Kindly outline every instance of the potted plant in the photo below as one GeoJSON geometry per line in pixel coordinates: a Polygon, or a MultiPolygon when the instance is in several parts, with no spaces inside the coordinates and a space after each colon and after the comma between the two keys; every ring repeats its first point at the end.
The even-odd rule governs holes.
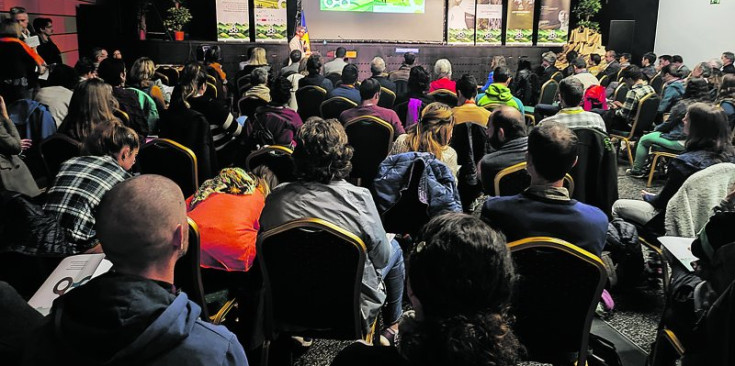
{"type": "Polygon", "coordinates": [[[583,28],[594,29],[595,31],[599,31],[599,22],[589,20],[596,15],[601,9],[602,5],[599,0],[581,0],[575,8],[574,12],[578,19],[578,26],[583,28]]]}
{"type": "Polygon", "coordinates": [[[183,27],[192,20],[192,16],[188,8],[184,7],[180,1],[174,0],[174,6],[168,9],[166,17],[164,21],[164,26],[170,31],[174,32],[175,40],[182,41],[184,37],[183,27]]]}

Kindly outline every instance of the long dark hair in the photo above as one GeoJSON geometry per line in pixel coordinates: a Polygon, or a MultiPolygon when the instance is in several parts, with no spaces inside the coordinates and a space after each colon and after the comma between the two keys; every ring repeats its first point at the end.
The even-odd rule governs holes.
{"type": "Polygon", "coordinates": [[[186,64],[181,74],[178,85],[173,90],[170,102],[170,108],[180,108],[182,107],[189,108],[188,99],[197,95],[197,93],[206,82],[207,76],[203,65],[197,62],[186,64]]]}
{"type": "Polygon", "coordinates": [[[692,151],[705,150],[721,155],[723,159],[727,156],[733,156],[733,147],[731,143],[730,132],[727,118],[723,110],[710,104],[702,103],[695,103],[690,105],[687,111],[689,127],[688,137],[686,141],[686,151],[692,151]]]}
{"type": "Polygon", "coordinates": [[[515,365],[518,360],[519,343],[508,325],[507,314],[514,276],[514,271],[504,236],[477,218],[461,213],[449,213],[433,218],[422,230],[419,235],[420,242],[410,255],[408,273],[408,281],[413,294],[420,304],[417,319],[405,319],[401,326],[399,350],[412,365],[515,365]]]}

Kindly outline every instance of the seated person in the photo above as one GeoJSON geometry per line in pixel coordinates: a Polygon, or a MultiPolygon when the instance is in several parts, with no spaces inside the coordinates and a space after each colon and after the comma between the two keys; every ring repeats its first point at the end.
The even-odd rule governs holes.
{"type": "Polygon", "coordinates": [[[380,82],[380,86],[390,90],[396,94],[396,86],[394,82],[389,79],[385,71],[386,69],[385,61],[380,57],[374,57],[370,64],[370,67],[372,76],[370,77],[380,82]]]}
{"type": "Polygon", "coordinates": [[[539,82],[538,76],[532,70],[530,61],[524,58],[521,58],[518,63],[518,67],[516,76],[513,80],[513,94],[525,105],[535,105],[539,100],[541,85],[539,82]]]}
{"type": "Polygon", "coordinates": [[[400,341],[397,347],[372,347],[360,342],[353,343],[338,354],[331,366],[398,365],[425,365],[429,366],[452,365],[516,365],[519,361],[518,350],[521,346],[508,325],[508,309],[514,276],[514,269],[504,237],[476,218],[464,214],[449,213],[434,218],[424,227],[419,235],[420,244],[411,252],[408,283],[408,295],[414,310],[406,313],[400,323],[400,341]]]}
{"type": "Polygon", "coordinates": [[[251,87],[246,90],[243,97],[256,97],[266,102],[271,102],[270,91],[268,85],[268,73],[266,69],[262,68],[256,68],[251,72],[250,83],[251,87]]]}
{"type": "MultiPolygon", "coordinates": [[[[490,70],[486,83],[484,85],[480,90],[486,90],[494,81],[494,71],[496,67],[503,66],[507,66],[505,56],[499,55],[491,57],[490,70]]],[[[556,67],[553,66],[554,61],[555,63],[556,58],[555,54],[550,51],[543,54],[542,59],[541,71],[545,73],[546,70],[552,70],[556,71],[556,67]],[[552,60],[550,65],[547,61],[547,56],[553,57],[553,62],[552,60]],[[547,67],[544,69],[542,68],[547,67]]],[[[551,74],[549,74],[547,79],[550,78],[551,74]]]]}
{"type": "Polygon", "coordinates": [[[559,84],[559,94],[562,109],[555,115],[542,120],[539,125],[548,122],[555,122],[563,124],[570,129],[585,128],[591,128],[596,129],[602,132],[606,132],[606,127],[603,119],[599,114],[591,112],[584,111],[580,105],[583,99],[585,90],[581,81],[574,76],[563,79],[559,84]]]}
{"type": "Polygon", "coordinates": [[[643,55],[641,62],[641,71],[644,75],[649,81],[655,76],[657,72],[654,66],[656,59],[656,53],[648,52],[643,55]]]}
{"type": "Polygon", "coordinates": [[[107,58],[100,62],[98,70],[99,77],[112,87],[112,95],[117,99],[120,109],[128,115],[129,121],[122,122],[137,132],[142,141],[149,133],[148,116],[141,107],[137,94],[131,90],[125,89],[125,85],[127,74],[125,63],[121,59],[107,58]]]}
{"type": "Polygon", "coordinates": [[[252,137],[254,128],[265,128],[273,135],[273,143],[277,145],[290,146],[294,145],[296,133],[303,124],[303,121],[297,112],[287,107],[292,97],[291,90],[292,83],[285,77],[278,77],[273,83],[270,90],[271,94],[271,100],[269,104],[265,106],[258,107],[255,112],[255,120],[247,124],[247,136],[252,137]]]}
{"type": "Polygon", "coordinates": [[[575,69],[574,64],[579,55],[577,51],[571,50],[570,50],[566,53],[565,58],[567,66],[563,69],[561,71],[563,77],[565,78],[574,75],[575,69]]]}
{"type": "Polygon", "coordinates": [[[299,50],[294,50],[290,52],[289,59],[291,63],[287,66],[281,68],[281,75],[286,76],[299,72],[299,68],[300,62],[302,58],[302,52],[299,50]]]}
{"type": "Polygon", "coordinates": [[[572,76],[577,79],[582,83],[583,87],[583,92],[587,90],[591,86],[596,85],[600,85],[599,80],[588,71],[586,62],[583,57],[578,57],[573,64],[575,72],[576,73],[572,76]]]}
{"type": "Polygon", "coordinates": [[[478,172],[482,185],[483,190],[486,194],[494,195],[494,179],[498,172],[513,165],[526,161],[526,156],[528,140],[525,122],[523,116],[514,108],[505,106],[501,106],[494,110],[488,123],[488,134],[489,142],[495,151],[485,155],[478,164],[478,172]]]}
{"type": "Polygon", "coordinates": [[[136,133],[116,120],[99,123],[84,142],[84,156],[72,158],[63,163],[53,183],[46,193],[46,202],[43,209],[46,214],[57,219],[69,245],[74,247],[74,253],[99,252],[99,241],[94,213],[103,195],[117,184],[131,177],[129,171],[135,162],[139,147],[139,141],[136,133]]]}
{"type": "Polygon", "coordinates": [[[618,101],[614,101],[607,112],[601,113],[605,122],[607,131],[615,130],[620,131],[630,131],[632,124],[637,112],[640,100],[647,95],[655,93],[655,91],[645,80],[643,75],[637,66],[631,65],[621,71],[621,77],[629,89],[624,104],[618,101]]]}
{"type": "Polygon", "coordinates": [[[664,82],[662,96],[658,109],[659,114],[669,113],[672,107],[681,99],[685,92],[685,86],[684,81],[681,77],[681,74],[670,65],[662,66],[661,73],[661,77],[664,82]]]}
{"type": "Polygon", "coordinates": [[[522,193],[514,196],[490,197],[483,206],[481,217],[494,228],[503,232],[509,242],[535,236],[547,236],[564,240],[597,256],[600,255],[605,244],[608,225],[607,216],[598,208],[582,203],[570,198],[568,190],[563,187],[563,178],[577,162],[577,137],[570,129],[559,123],[549,122],[532,130],[528,138],[527,171],[531,178],[531,186],[522,193]]]}
{"type": "Polygon", "coordinates": [[[691,72],[689,68],[685,65],[684,65],[682,56],[678,55],[673,55],[671,58],[671,65],[681,74],[683,78],[686,78],[690,73],[691,72]]]}
{"type": "Polygon", "coordinates": [[[34,100],[48,107],[49,111],[52,115],[56,123],[57,128],[61,124],[68,113],[68,109],[73,95],[73,91],[78,83],[78,78],[73,68],[63,64],[57,64],[50,74],[48,80],[47,85],[39,90],[35,95],[34,100]]]}
{"type": "Polygon", "coordinates": [[[371,78],[363,81],[360,86],[360,95],[363,102],[359,106],[345,111],[340,115],[339,120],[343,125],[356,117],[368,115],[377,117],[387,122],[393,126],[394,132],[394,139],[405,133],[403,125],[396,112],[390,109],[384,108],[377,105],[381,93],[380,84],[377,80],[371,78]]]}
{"type": "MultiPolygon", "coordinates": [[[[684,126],[683,132],[687,135],[684,153],[671,160],[668,169],[668,178],[661,192],[657,194],[642,191],[642,200],[619,199],[615,202],[612,209],[612,215],[640,225],[645,225],[660,213],[663,214],[670,199],[678,191],[689,176],[714,164],[725,162],[735,162],[735,151],[731,143],[729,128],[725,114],[720,108],[704,103],[694,103],[689,106],[683,120],[684,126]]],[[[663,230],[663,219],[659,225],[657,224],[650,228],[657,233],[656,229],[663,230]]]]}
{"type": "Polygon", "coordinates": [[[97,73],[97,70],[92,60],[86,57],[81,57],[74,66],[76,73],[79,78],[79,82],[86,80],[90,78],[96,77],[97,73]]]}
{"type": "Polygon", "coordinates": [[[358,104],[358,106],[361,102],[360,91],[355,87],[358,77],[358,73],[359,71],[357,66],[353,64],[346,64],[341,73],[341,84],[330,92],[329,91],[328,98],[336,97],[337,96],[346,98],[358,104]]]}
{"type": "Polygon", "coordinates": [[[118,103],[112,94],[112,87],[100,79],[93,77],[78,84],[73,93],[69,104],[68,113],[59,127],[57,132],[65,135],[81,143],[84,142],[91,132],[99,123],[117,119],[113,113],[118,107],[118,103]]]}
{"type": "Polygon", "coordinates": [[[30,197],[36,197],[41,193],[30,171],[22,159],[18,155],[31,146],[30,140],[25,139],[21,139],[18,131],[15,125],[8,115],[4,99],[0,94],[0,166],[2,170],[0,177],[0,190],[5,190],[18,192],[30,197]]]}
{"type": "Polygon", "coordinates": [[[493,83],[481,94],[477,95],[477,105],[481,107],[488,105],[504,105],[514,107],[524,114],[524,107],[522,102],[511,93],[509,86],[512,80],[510,70],[505,67],[499,67],[494,70],[493,83]]]}
{"type": "Polygon", "coordinates": [[[398,70],[392,71],[389,75],[389,79],[394,82],[399,80],[406,81],[408,80],[410,75],[410,71],[414,64],[416,59],[416,55],[411,52],[406,52],[403,56],[404,60],[398,70]]]}
{"type": "Polygon", "coordinates": [[[333,55],[335,55],[334,59],[324,64],[324,75],[337,74],[341,75],[344,68],[348,63],[345,61],[346,51],[345,47],[338,47],[333,55]]]}
{"type": "Polygon", "coordinates": [[[408,93],[403,96],[398,96],[394,104],[394,109],[405,126],[409,126],[413,125],[417,122],[423,108],[434,101],[432,97],[427,95],[430,85],[430,76],[427,70],[420,66],[415,66],[410,69],[410,75],[407,83],[408,93]]]}
{"type": "Polygon", "coordinates": [[[333,85],[330,80],[325,78],[321,73],[322,66],[321,57],[318,53],[314,53],[307,59],[306,67],[309,74],[302,78],[298,82],[298,88],[303,88],[301,87],[312,85],[321,87],[325,89],[328,94],[333,89],[333,85]]]}
{"type": "Polygon", "coordinates": [[[430,83],[429,93],[439,89],[444,89],[456,93],[456,86],[455,82],[451,80],[452,72],[452,66],[449,60],[445,59],[441,59],[436,61],[434,68],[434,74],[436,75],[436,79],[430,83]]]}
{"type": "Polygon", "coordinates": [[[249,174],[240,168],[225,168],[215,177],[204,182],[194,194],[187,199],[188,216],[196,222],[200,231],[201,267],[227,271],[248,271],[253,264],[256,252],[256,242],[259,225],[258,220],[265,203],[265,198],[270,192],[270,186],[276,187],[273,174],[268,171],[271,183],[253,174],[249,174]]]}
{"type": "Polygon", "coordinates": [[[725,74],[722,81],[718,95],[715,101],[715,104],[720,106],[725,112],[727,116],[731,130],[735,129],[735,73],[730,74],[725,74]]]}
{"type": "Polygon", "coordinates": [[[51,37],[54,33],[52,18],[38,17],[33,20],[33,26],[39,39],[40,44],[36,48],[37,53],[43,58],[47,65],[59,65],[63,64],[61,53],[57,45],[53,41],[51,37]]]}
{"type": "Polygon", "coordinates": [[[471,122],[479,124],[483,126],[487,126],[488,120],[491,112],[483,108],[478,107],[475,102],[475,98],[477,94],[477,80],[473,75],[465,74],[456,82],[458,101],[458,105],[452,109],[456,124],[471,122]]]}
{"type": "Polygon", "coordinates": [[[352,147],[348,145],[347,137],[343,128],[336,120],[324,120],[318,117],[311,117],[299,131],[293,156],[300,180],[279,184],[268,197],[260,218],[261,232],[267,231],[294,219],[309,217],[324,219],[349,231],[361,239],[368,248],[362,282],[362,293],[360,302],[363,329],[367,330],[375,319],[379,310],[383,307],[383,323],[386,327],[385,334],[389,336],[396,333],[398,321],[402,312],[401,301],[403,294],[404,272],[402,251],[397,242],[388,240],[369,189],[354,186],[343,179],[349,176],[351,168],[352,147]]]}
{"type": "Polygon", "coordinates": [[[449,144],[451,139],[453,128],[455,124],[451,109],[446,104],[435,102],[430,104],[423,110],[421,118],[418,124],[414,127],[409,129],[409,132],[398,137],[392,146],[390,153],[392,155],[413,151],[414,152],[429,152],[433,154],[442,162],[448,166],[452,173],[456,178],[459,167],[457,161],[457,153],[449,144]]]}
{"type": "Polygon", "coordinates": [[[626,174],[636,178],[642,178],[649,173],[645,170],[646,163],[651,146],[656,146],[677,154],[685,151],[685,144],[687,136],[684,132],[684,118],[686,114],[688,106],[697,102],[709,102],[710,97],[708,84],[705,79],[698,78],[696,79],[691,79],[687,84],[685,93],[683,99],[679,100],[673,108],[667,120],[654,128],[654,132],[643,135],[636,144],[635,160],[632,168],[626,170],[626,174]]]}
{"type": "Polygon", "coordinates": [[[621,68],[621,66],[618,60],[618,56],[615,50],[608,50],[605,54],[606,67],[597,75],[600,80],[604,76],[608,76],[608,82],[612,82],[617,81],[617,76],[621,68]]]}
{"type": "Polygon", "coordinates": [[[110,271],[67,293],[55,300],[50,314],[30,338],[24,353],[24,365],[106,364],[113,363],[127,364],[248,365],[245,353],[236,336],[223,326],[216,326],[199,319],[201,308],[174,286],[174,268],[176,261],[186,253],[189,247],[186,205],[181,191],[175,183],[159,175],[142,175],[120,184],[108,192],[99,203],[96,228],[104,253],[114,266],[110,271]]]}
{"type": "Polygon", "coordinates": [[[134,62],[131,68],[128,79],[128,86],[142,91],[152,98],[155,102],[159,114],[164,110],[170,101],[170,88],[167,88],[160,79],[152,80],[155,76],[156,64],[149,58],[145,57],[141,57],[134,62]]]}
{"type": "Polygon", "coordinates": [[[203,58],[203,62],[206,67],[206,73],[214,75],[219,85],[227,83],[227,76],[221,64],[222,60],[221,49],[219,46],[215,45],[207,49],[204,53],[203,58]]]}
{"type": "Polygon", "coordinates": [[[590,54],[589,60],[587,68],[588,72],[590,73],[596,77],[598,77],[601,70],[600,71],[601,58],[599,54],[590,54]]]}

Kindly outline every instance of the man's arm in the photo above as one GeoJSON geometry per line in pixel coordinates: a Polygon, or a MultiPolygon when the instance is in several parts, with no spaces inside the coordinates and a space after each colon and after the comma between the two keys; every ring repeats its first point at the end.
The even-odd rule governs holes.
{"type": "Polygon", "coordinates": [[[632,111],[635,106],[637,102],[635,93],[633,90],[629,90],[626,95],[626,99],[622,107],[616,111],[617,115],[626,119],[626,121],[630,121],[632,111]]]}

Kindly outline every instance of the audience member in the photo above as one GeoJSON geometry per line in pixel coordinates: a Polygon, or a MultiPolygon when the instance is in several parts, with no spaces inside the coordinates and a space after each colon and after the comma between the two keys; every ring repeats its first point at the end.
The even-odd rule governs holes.
{"type": "Polygon", "coordinates": [[[408,282],[408,295],[414,310],[405,314],[400,323],[400,342],[397,347],[371,347],[359,342],[352,344],[337,355],[331,366],[394,365],[516,365],[519,360],[518,351],[520,346],[509,326],[508,313],[514,278],[514,269],[503,235],[495,231],[476,218],[463,214],[453,213],[439,216],[431,220],[422,230],[418,237],[419,245],[411,252],[408,282]]]}
{"type": "Polygon", "coordinates": [[[687,137],[684,126],[684,118],[686,114],[688,106],[697,102],[710,102],[711,100],[708,85],[705,79],[699,78],[689,79],[683,98],[673,107],[667,120],[654,128],[654,132],[646,134],[641,137],[636,145],[635,161],[631,169],[626,170],[626,173],[636,178],[643,178],[647,173],[645,169],[646,160],[648,156],[651,146],[655,146],[660,147],[668,151],[679,154],[685,151],[685,144],[687,137]]]}
{"type": "Polygon", "coordinates": [[[135,162],[139,148],[138,135],[131,129],[116,121],[105,121],[98,124],[84,141],[83,156],[72,158],[63,163],[53,183],[46,193],[46,202],[43,208],[45,213],[55,218],[64,232],[69,246],[74,248],[73,253],[100,252],[99,241],[94,213],[104,194],[117,184],[131,177],[129,171],[135,162]]]}
{"type": "Polygon", "coordinates": [[[505,105],[513,107],[524,113],[524,107],[522,102],[512,94],[508,86],[512,80],[510,73],[510,70],[504,67],[499,67],[494,70],[494,81],[483,94],[478,95],[477,105],[483,107],[487,105],[505,105]]]}
{"type": "Polygon", "coordinates": [[[270,94],[270,90],[267,84],[268,78],[268,72],[263,68],[254,68],[250,75],[250,83],[251,87],[247,89],[243,95],[243,97],[256,97],[266,102],[270,102],[271,99],[270,94]]]}
{"type": "Polygon", "coordinates": [[[266,50],[261,47],[256,47],[252,49],[252,53],[248,61],[247,65],[243,66],[242,70],[238,73],[238,77],[245,75],[250,75],[254,69],[259,68],[264,68],[268,71],[270,71],[270,67],[267,60],[266,54],[266,50]]]}
{"type": "Polygon", "coordinates": [[[291,94],[291,98],[287,107],[297,112],[298,106],[295,93],[298,89],[298,85],[300,80],[305,77],[308,73],[306,66],[309,58],[302,58],[299,63],[298,72],[287,76],[287,79],[292,83],[291,94]]]}
{"type": "Polygon", "coordinates": [[[34,33],[29,28],[29,16],[27,12],[26,8],[18,6],[10,8],[9,14],[10,16],[10,19],[20,25],[21,33],[18,38],[24,41],[34,33]]]}
{"type": "Polygon", "coordinates": [[[619,61],[621,69],[627,68],[627,67],[631,65],[631,61],[630,63],[632,57],[630,53],[621,53],[619,57],[619,61]]]}
{"type": "Polygon", "coordinates": [[[507,67],[505,56],[498,55],[492,57],[490,63],[490,71],[488,75],[488,78],[484,86],[480,90],[484,91],[494,82],[493,76],[495,68],[500,66],[507,67]]]}
{"type": "Polygon", "coordinates": [[[299,80],[299,88],[306,86],[312,85],[321,87],[325,89],[329,93],[333,89],[333,85],[331,81],[323,76],[321,73],[322,66],[321,57],[318,53],[315,53],[310,56],[307,61],[306,65],[308,73],[305,77],[299,80]]]}
{"type": "Polygon", "coordinates": [[[680,72],[680,73],[684,79],[685,78],[689,75],[690,71],[690,70],[683,62],[683,58],[679,55],[673,55],[671,60],[671,64],[674,65],[675,69],[680,72]]]}
{"type": "Polygon", "coordinates": [[[664,67],[671,64],[672,57],[669,55],[662,55],[658,57],[658,64],[656,65],[656,69],[657,71],[661,71],[663,67],[664,67]]]}
{"type": "Polygon", "coordinates": [[[608,218],[600,209],[571,199],[568,190],[563,187],[563,178],[577,162],[577,137],[570,129],[558,123],[548,122],[530,131],[528,139],[527,170],[531,178],[531,186],[518,196],[490,197],[483,206],[482,218],[494,228],[503,232],[509,242],[533,236],[547,236],[562,239],[599,257],[605,244],[608,225],[608,218]]]}
{"type": "Polygon", "coordinates": [[[416,55],[411,52],[406,52],[403,56],[404,60],[398,70],[395,70],[389,74],[389,80],[394,82],[398,80],[408,81],[410,75],[410,71],[414,64],[416,59],[416,55]]]}
{"type": "MultiPolygon", "coordinates": [[[[295,144],[295,136],[303,124],[301,117],[294,110],[287,107],[292,97],[290,90],[291,86],[290,82],[285,77],[279,77],[273,81],[270,90],[271,96],[271,100],[268,105],[257,108],[255,114],[255,119],[272,134],[275,145],[292,146],[295,144]]],[[[252,134],[253,123],[248,123],[248,137],[252,134]]]]}
{"type": "Polygon", "coordinates": [[[110,85],[104,83],[101,79],[95,78],[91,78],[78,84],[73,93],[69,104],[68,113],[59,127],[58,132],[64,134],[82,144],[99,123],[117,119],[113,113],[118,107],[118,102],[112,95],[112,89],[110,85]]]}
{"type": "Polygon", "coordinates": [[[112,58],[117,59],[123,60],[121,59],[123,59],[121,51],[119,49],[115,49],[112,54],[112,58]]]}
{"type": "Polygon", "coordinates": [[[490,112],[484,108],[481,108],[476,105],[475,98],[477,94],[477,80],[472,74],[465,74],[457,81],[456,85],[458,98],[458,105],[451,110],[455,120],[455,124],[459,124],[469,122],[479,124],[486,127],[490,116],[490,112]]]}
{"type": "Polygon", "coordinates": [[[335,58],[331,61],[324,64],[324,75],[337,74],[341,75],[344,68],[348,63],[345,61],[346,55],[346,49],[343,47],[338,47],[335,52],[335,58]]]}
{"type": "Polygon", "coordinates": [[[659,104],[658,111],[659,114],[669,113],[671,109],[681,98],[684,94],[685,90],[684,81],[681,77],[681,73],[671,65],[667,65],[662,67],[661,71],[660,71],[662,79],[664,83],[661,100],[659,104]]]}
{"type": "Polygon", "coordinates": [[[731,131],[735,131],[735,74],[725,74],[717,97],[715,100],[715,104],[721,107],[727,116],[731,131]]]}
{"type": "Polygon", "coordinates": [[[452,66],[449,60],[445,59],[440,59],[435,62],[434,68],[434,72],[436,79],[430,83],[430,87],[429,91],[432,92],[439,89],[445,89],[450,91],[456,93],[456,86],[455,81],[451,80],[452,74],[452,66]]]}
{"type": "Polygon", "coordinates": [[[181,191],[174,182],[158,175],[143,175],[121,184],[108,191],[101,200],[96,217],[97,233],[106,256],[113,264],[113,269],[55,300],[51,313],[29,341],[25,354],[24,365],[97,364],[111,363],[140,364],[247,365],[245,353],[235,335],[222,326],[216,326],[199,319],[201,308],[174,286],[174,268],[177,260],[187,252],[189,243],[185,201],[181,191]]]}
{"type": "Polygon", "coordinates": [[[162,112],[166,107],[170,101],[171,94],[161,81],[160,79],[152,80],[155,76],[156,64],[149,58],[145,57],[141,57],[134,62],[130,70],[128,81],[129,87],[135,88],[143,92],[154,100],[158,111],[162,112]]]}
{"type": "Polygon", "coordinates": [[[386,68],[385,61],[380,57],[376,57],[372,59],[370,66],[372,75],[371,78],[378,81],[382,87],[386,88],[390,90],[395,93],[396,91],[396,87],[395,83],[388,78],[385,72],[386,68]]]}
{"type": "Polygon", "coordinates": [[[97,71],[96,67],[92,61],[92,60],[86,57],[81,57],[77,62],[74,67],[74,69],[79,78],[80,81],[87,80],[87,79],[97,77],[97,71]]]}
{"type": "Polygon", "coordinates": [[[556,54],[552,51],[547,51],[542,54],[542,60],[541,67],[538,74],[539,76],[539,81],[542,85],[546,82],[551,79],[551,76],[559,70],[555,65],[557,58],[556,54]]]}
{"type": "Polygon", "coordinates": [[[353,64],[346,64],[341,72],[341,84],[330,92],[328,95],[329,98],[337,96],[346,98],[358,104],[361,103],[360,91],[355,87],[358,77],[358,73],[359,71],[357,66],[353,64]]]}
{"type": "Polygon", "coordinates": [[[603,76],[607,76],[609,82],[617,81],[617,77],[618,73],[621,69],[621,66],[617,58],[618,57],[616,51],[612,50],[608,50],[605,54],[606,67],[597,75],[601,80],[603,76]]]}
{"type": "Polygon", "coordinates": [[[9,118],[6,105],[2,96],[0,96],[0,190],[5,190],[17,192],[24,194],[30,197],[38,196],[41,192],[33,178],[30,171],[18,154],[31,147],[31,141],[26,139],[21,139],[17,129],[13,121],[9,118]]]}
{"type": "MultiPolygon", "coordinates": [[[[230,272],[246,272],[252,267],[256,252],[256,241],[259,228],[259,218],[271,186],[267,180],[248,173],[240,168],[225,168],[215,177],[204,182],[193,195],[186,200],[188,216],[197,223],[200,233],[201,267],[230,272]]],[[[269,178],[274,179],[269,170],[269,178]]]]}
{"type": "Polygon", "coordinates": [[[394,139],[405,133],[403,125],[396,112],[390,109],[384,108],[377,105],[381,93],[379,81],[372,78],[363,81],[360,86],[360,96],[362,101],[360,106],[344,111],[340,116],[339,120],[343,125],[355,118],[368,115],[379,118],[389,123],[393,127],[394,135],[394,139]]]}
{"type": "MultiPolygon", "coordinates": [[[[299,180],[280,184],[268,196],[260,218],[261,232],[267,231],[294,219],[311,217],[323,219],[344,228],[361,239],[367,248],[367,255],[362,282],[362,294],[360,302],[363,329],[367,330],[375,319],[379,310],[383,308],[384,335],[391,336],[397,332],[397,324],[402,312],[401,302],[404,286],[404,270],[402,250],[396,241],[388,240],[372,197],[368,189],[355,186],[345,181],[352,168],[350,160],[353,152],[343,128],[337,120],[324,120],[318,117],[311,117],[299,130],[295,149],[293,155],[299,180]]],[[[376,80],[369,83],[379,85],[376,80]]]]}
{"type": "Polygon", "coordinates": [[[453,128],[455,123],[451,108],[443,103],[435,102],[430,104],[423,110],[419,122],[405,134],[399,136],[393,145],[390,154],[393,155],[412,151],[415,152],[428,152],[433,154],[442,162],[448,166],[455,178],[459,169],[457,161],[457,153],[449,144],[451,140],[453,128]]]}
{"type": "Polygon", "coordinates": [[[621,77],[629,89],[624,104],[618,101],[614,101],[609,112],[603,115],[606,124],[607,130],[629,131],[638,109],[640,100],[647,95],[655,93],[654,89],[645,82],[643,75],[637,66],[631,65],[624,69],[621,74],[621,77]]]}
{"type": "Polygon", "coordinates": [[[722,64],[723,64],[722,68],[722,72],[726,74],[734,74],[735,72],[735,54],[732,52],[724,52],[721,57],[722,64]]]}
{"type": "Polygon", "coordinates": [[[39,17],[33,20],[33,27],[36,31],[40,42],[36,49],[37,53],[42,57],[47,65],[62,64],[61,52],[51,38],[54,32],[52,20],[49,18],[39,17]]]}
{"type": "Polygon", "coordinates": [[[96,47],[92,49],[91,54],[91,59],[93,60],[95,67],[98,67],[101,62],[105,59],[108,58],[108,53],[106,49],[100,47],[96,47]]]}
{"type": "MultiPolygon", "coordinates": [[[[0,22],[0,54],[3,54],[0,58],[0,95],[4,96],[6,103],[11,104],[20,99],[31,99],[32,90],[29,86],[30,81],[34,79],[38,73],[44,73],[46,69],[44,60],[31,48],[20,39],[21,34],[21,27],[18,22],[11,19],[5,19],[0,22]]],[[[26,17],[27,23],[27,14],[23,13],[26,17]]]]}
{"type": "Polygon", "coordinates": [[[281,69],[281,75],[286,76],[294,73],[298,73],[301,59],[302,59],[302,55],[301,51],[297,50],[292,50],[289,55],[290,65],[286,66],[281,69]]]}
{"type": "Polygon", "coordinates": [[[215,45],[207,49],[204,53],[203,58],[203,62],[206,67],[206,71],[208,74],[213,76],[217,79],[218,83],[227,84],[227,76],[225,72],[221,63],[222,60],[221,49],[219,46],[215,45]]]}
{"type": "Polygon", "coordinates": [[[587,68],[588,72],[592,74],[593,76],[598,77],[598,76],[601,71],[600,67],[601,61],[602,60],[599,54],[590,54],[589,56],[589,60],[587,68]]]}
{"type": "Polygon", "coordinates": [[[573,77],[580,81],[583,87],[583,92],[593,85],[600,85],[599,80],[587,70],[587,64],[582,57],[578,57],[573,63],[574,69],[574,73],[573,77]]]}
{"type": "Polygon", "coordinates": [[[607,132],[604,120],[599,114],[591,112],[584,111],[580,105],[583,99],[585,90],[581,81],[576,76],[564,78],[560,83],[559,88],[559,94],[562,108],[556,115],[545,118],[538,124],[541,125],[550,122],[560,123],[570,129],[585,128],[589,128],[596,129],[602,132],[607,132]]]}
{"type": "Polygon", "coordinates": [[[525,161],[528,143],[526,127],[524,119],[520,112],[514,108],[505,106],[501,106],[494,110],[488,123],[488,127],[487,131],[490,144],[494,150],[483,157],[478,165],[479,175],[482,185],[483,191],[487,194],[494,195],[494,178],[501,170],[511,166],[525,161]]]}
{"type": "Polygon", "coordinates": [[[532,71],[530,61],[523,59],[519,59],[518,68],[514,82],[514,95],[525,105],[534,105],[539,101],[540,87],[538,76],[532,71]]]}
{"type": "Polygon", "coordinates": [[[403,96],[398,95],[394,104],[396,105],[395,109],[405,126],[410,126],[417,123],[421,112],[426,106],[434,101],[432,97],[426,94],[430,87],[430,76],[428,71],[421,66],[413,66],[410,71],[410,75],[407,83],[408,93],[403,96]]]}
{"type": "MultiPolygon", "coordinates": [[[[613,206],[612,215],[641,225],[645,225],[660,213],[663,214],[670,199],[679,189],[689,176],[716,163],[735,161],[735,156],[726,117],[722,110],[709,104],[695,103],[689,106],[683,121],[684,126],[683,133],[687,135],[684,153],[675,158],[669,163],[668,178],[665,185],[658,195],[642,190],[642,200],[619,199],[613,206]]],[[[660,225],[648,224],[654,233],[663,228],[663,219],[660,225]]]]}
{"type": "Polygon", "coordinates": [[[656,75],[657,71],[654,66],[656,59],[656,54],[652,52],[648,52],[643,55],[641,62],[641,71],[646,77],[649,81],[656,75]]]}
{"type": "Polygon", "coordinates": [[[566,62],[568,66],[561,70],[563,77],[566,77],[574,75],[574,64],[575,60],[579,57],[578,52],[574,51],[575,50],[571,50],[567,52],[565,56],[566,62]]]}
{"type": "Polygon", "coordinates": [[[148,135],[149,131],[148,119],[139,102],[137,94],[133,91],[124,88],[127,74],[124,61],[118,59],[106,58],[99,64],[98,71],[99,77],[112,87],[112,94],[118,101],[120,110],[126,113],[129,120],[123,120],[124,124],[136,131],[142,139],[148,135]]]}
{"type": "Polygon", "coordinates": [[[73,92],[78,82],[78,78],[73,68],[63,64],[59,64],[54,67],[54,71],[50,73],[47,85],[39,90],[33,99],[46,106],[56,122],[57,127],[61,124],[68,113],[69,106],[72,98],[73,92]]]}

